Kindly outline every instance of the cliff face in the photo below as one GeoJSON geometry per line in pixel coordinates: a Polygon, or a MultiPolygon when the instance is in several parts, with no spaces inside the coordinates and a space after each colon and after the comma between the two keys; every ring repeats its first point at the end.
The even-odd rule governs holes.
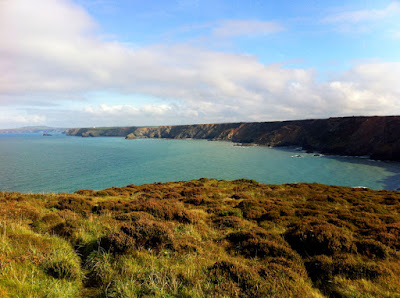
{"type": "Polygon", "coordinates": [[[172,126],[148,127],[93,128],[70,129],[66,130],[67,135],[80,136],[122,136],[128,138],[164,138],[183,139],[187,138],[231,141],[241,143],[252,143],[270,146],[300,146],[307,150],[331,154],[358,156],[366,155],[374,159],[391,160],[400,160],[400,116],[348,117],[310,120],[301,120],[277,122],[237,123],[188,125],[172,126]]]}

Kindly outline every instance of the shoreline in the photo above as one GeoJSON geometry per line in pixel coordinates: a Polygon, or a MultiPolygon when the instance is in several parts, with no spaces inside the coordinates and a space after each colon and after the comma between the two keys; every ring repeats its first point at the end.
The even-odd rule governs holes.
{"type": "Polygon", "coordinates": [[[387,160],[400,161],[400,116],[379,116],[363,117],[339,117],[333,118],[267,122],[247,122],[210,124],[140,127],[84,128],[67,129],[65,133],[69,136],[96,137],[103,136],[117,136],[129,139],[142,138],[200,139],[215,140],[224,140],[238,143],[264,145],[273,147],[294,146],[301,147],[305,150],[327,154],[357,156],[367,156],[374,160],[387,160]]]}

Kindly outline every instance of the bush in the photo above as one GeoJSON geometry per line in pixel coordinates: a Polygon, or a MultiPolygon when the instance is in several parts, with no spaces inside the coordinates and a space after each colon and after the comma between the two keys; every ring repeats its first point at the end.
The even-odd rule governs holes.
{"type": "Polygon", "coordinates": [[[270,257],[283,257],[289,259],[295,259],[296,255],[294,251],[288,247],[287,247],[272,240],[268,240],[262,237],[267,235],[258,235],[254,233],[250,232],[236,232],[230,234],[225,238],[231,242],[231,250],[237,252],[246,257],[251,258],[257,257],[261,258],[270,257]]]}
{"type": "Polygon", "coordinates": [[[198,196],[203,192],[206,190],[202,187],[198,187],[194,188],[186,187],[180,193],[181,196],[188,198],[198,196]]]}
{"type": "Polygon", "coordinates": [[[246,297],[244,296],[261,297],[267,293],[262,293],[257,280],[259,277],[257,273],[252,271],[244,266],[227,261],[218,261],[213,265],[208,268],[208,278],[211,283],[215,284],[218,295],[227,296],[246,297]]]}
{"type": "Polygon", "coordinates": [[[58,224],[54,226],[51,230],[54,234],[58,235],[68,240],[73,244],[76,244],[77,240],[77,235],[79,224],[79,222],[72,220],[68,220],[66,221],[58,224]]]}
{"type": "Polygon", "coordinates": [[[213,219],[213,221],[214,225],[220,228],[231,228],[238,229],[243,228],[246,226],[246,222],[244,221],[240,218],[236,216],[225,216],[221,217],[218,217],[213,219]]]}
{"type": "Polygon", "coordinates": [[[161,223],[152,221],[139,221],[135,222],[124,224],[119,231],[110,234],[101,240],[101,246],[107,250],[116,253],[124,253],[132,249],[139,249],[144,248],[158,251],[164,248],[173,248],[173,236],[171,230],[165,225],[161,223]]]}
{"type": "Polygon", "coordinates": [[[94,194],[94,196],[98,197],[117,196],[119,195],[119,193],[113,189],[106,189],[104,190],[96,191],[94,194]]]}
{"type": "Polygon", "coordinates": [[[65,221],[56,213],[49,213],[47,214],[46,214],[42,217],[34,221],[31,226],[34,230],[38,232],[42,231],[43,232],[48,230],[49,228],[61,223],[65,221]]]}
{"type": "Polygon", "coordinates": [[[96,191],[89,189],[83,189],[81,190],[76,191],[73,193],[86,196],[94,196],[96,193],[96,191]]]}
{"type": "Polygon", "coordinates": [[[167,193],[163,196],[163,199],[169,200],[180,199],[182,198],[181,194],[180,194],[176,192],[172,191],[167,193]]]}
{"type": "Polygon", "coordinates": [[[38,210],[34,207],[29,206],[19,205],[12,203],[10,203],[4,206],[0,206],[0,219],[23,220],[29,220],[34,221],[39,219],[40,218],[40,214],[38,210]]]}
{"type": "Polygon", "coordinates": [[[197,206],[199,206],[205,204],[206,202],[203,198],[199,197],[193,197],[189,198],[185,200],[184,199],[184,203],[191,204],[197,206]]]}
{"type": "Polygon", "coordinates": [[[355,251],[355,246],[353,243],[351,234],[347,229],[340,228],[328,223],[319,221],[312,221],[310,222],[294,224],[285,234],[285,238],[294,250],[295,250],[304,256],[310,256],[322,254],[331,255],[338,253],[355,251]]]}
{"type": "Polygon", "coordinates": [[[91,211],[93,207],[92,203],[86,199],[79,198],[73,197],[68,197],[66,198],[61,198],[54,207],[60,210],[69,210],[81,215],[87,216],[91,211]]]}
{"type": "Polygon", "coordinates": [[[312,258],[305,262],[305,265],[309,275],[312,280],[318,287],[323,288],[323,290],[326,294],[330,294],[331,289],[327,287],[329,284],[328,280],[333,280],[333,276],[339,275],[351,279],[359,279],[363,278],[368,279],[375,279],[384,275],[391,274],[388,270],[376,264],[363,262],[361,260],[357,259],[350,255],[344,255],[338,258],[333,259],[330,257],[323,255],[312,257],[312,258]]]}
{"type": "Polygon", "coordinates": [[[254,200],[248,199],[250,200],[245,200],[240,202],[237,206],[236,208],[237,208],[241,209],[244,218],[252,220],[256,220],[261,219],[262,215],[266,213],[265,205],[258,201],[253,199],[254,200]]]}
{"type": "Polygon", "coordinates": [[[182,207],[172,203],[168,202],[161,201],[153,199],[148,199],[150,200],[145,200],[131,206],[131,210],[147,212],[157,218],[167,220],[174,220],[179,222],[188,224],[192,223],[196,223],[198,221],[198,217],[195,213],[186,210],[182,207]]]}
{"type": "Polygon", "coordinates": [[[370,258],[386,259],[389,255],[389,248],[381,243],[377,241],[371,239],[367,239],[365,240],[360,240],[356,242],[357,251],[361,254],[366,256],[370,258]]]}

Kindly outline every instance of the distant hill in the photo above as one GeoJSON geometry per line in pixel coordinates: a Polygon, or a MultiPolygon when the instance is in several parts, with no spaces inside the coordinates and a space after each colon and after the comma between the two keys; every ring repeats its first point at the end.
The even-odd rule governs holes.
{"type": "Polygon", "coordinates": [[[36,133],[55,132],[63,132],[67,129],[65,128],[59,128],[44,126],[25,126],[27,127],[16,128],[4,129],[0,129],[0,133],[36,133]]]}
{"type": "Polygon", "coordinates": [[[100,128],[79,128],[66,130],[67,135],[87,137],[108,136],[120,136],[128,139],[143,138],[162,138],[183,139],[187,138],[230,141],[240,143],[256,144],[275,147],[284,146],[298,146],[310,152],[316,151],[328,154],[356,156],[368,156],[373,159],[388,160],[400,160],[400,116],[372,116],[370,117],[338,117],[326,119],[317,119],[267,122],[208,124],[151,127],[122,127],[100,128]]]}

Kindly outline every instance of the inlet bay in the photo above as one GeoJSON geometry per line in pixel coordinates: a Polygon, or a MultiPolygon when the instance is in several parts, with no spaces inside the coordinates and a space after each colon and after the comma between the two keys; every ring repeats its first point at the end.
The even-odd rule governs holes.
{"type": "Polygon", "coordinates": [[[67,137],[59,133],[47,138],[39,134],[0,134],[0,191],[36,192],[71,192],[85,188],[96,189],[133,184],[138,185],[148,183],[196,179],[201,177],[233,180],[243,178],[254,179],[262,183],[275,184],[298,182],[314,182],[326,184],[346,186],[362,186],[374,189],[397,189],[400,184],[400,163],[382,162],[359,158],[325,156],[319,157],[292,149],[282,149],[262,147],[240,147],[228,142],[211,142],[203,140],[183,140],[147,139],[125,140],[121,138],[100,137],[96,138],[67,137]]]}

